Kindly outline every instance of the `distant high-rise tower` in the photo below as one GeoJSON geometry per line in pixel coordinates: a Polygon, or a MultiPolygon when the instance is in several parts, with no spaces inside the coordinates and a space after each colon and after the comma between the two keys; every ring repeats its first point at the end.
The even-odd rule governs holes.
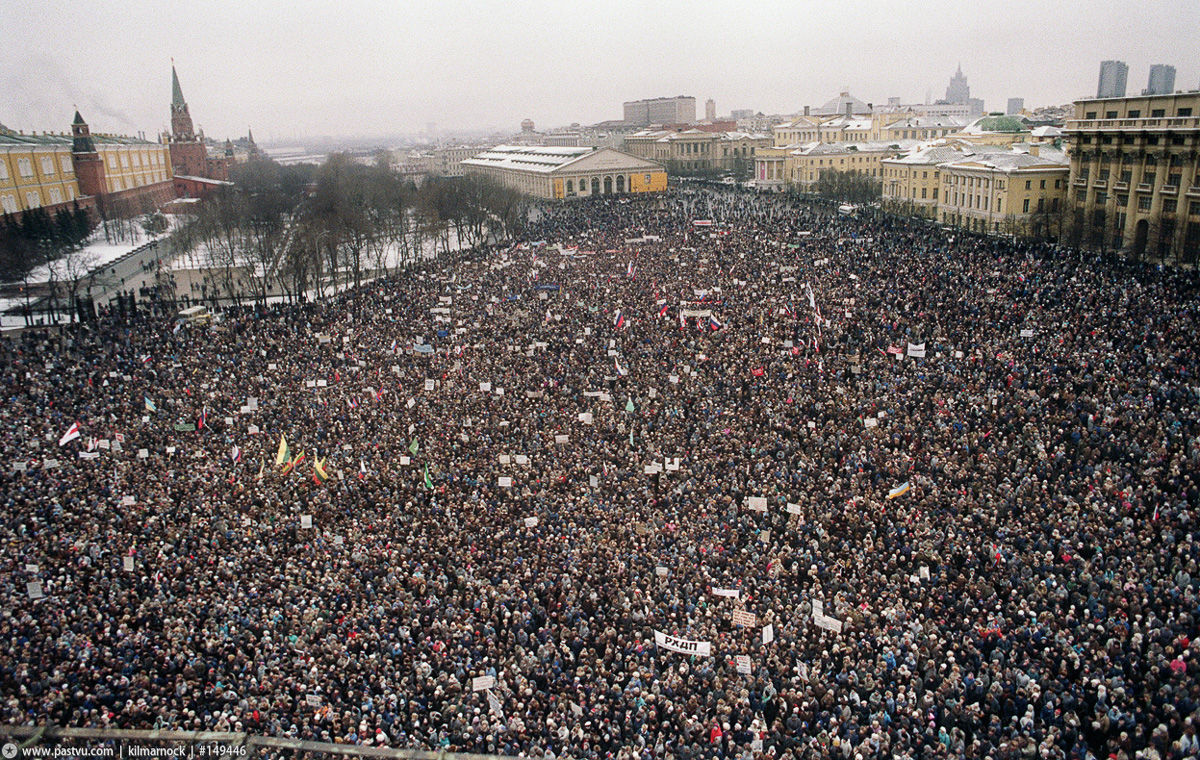
{"type": "Polygon", "coordinates": [[[1010,98],[1007,100],[1006,115],[1012,115],[1021,113],[1024,108],[1024,103],[1023,98],[1010,98]]]}
{"type": "Polygon", "coordinates": [[[716,110],[715,101],[711,98],[706,101],[705,108],[705,117],[707,121],[712,122],[716,120],[716,110]]]}
{"type": "Polygon", "coordinates": [[[1174,90],[1176,70],[1174,66],[1162,64],[1154,64],[1150,68],[1147,88],[1143,91],[1142,95],[1152,95],[1171,94],[1174,90]]]}
{"type": "Polygon", "coordinates": [[[1128,67],[1123,61],[1111,60],[1106,60],[1101,63],[1097,92],[1097,98],[1125,97],[1128,67]]]}
{"type": "Polygon", "coordinates": [[[966,104],[970,97],[970,91],[966,77],[962,72],[960,63],[955,74],[951,79],[947,89],[945,99],[947,103],[954,104],[966,104]]]}

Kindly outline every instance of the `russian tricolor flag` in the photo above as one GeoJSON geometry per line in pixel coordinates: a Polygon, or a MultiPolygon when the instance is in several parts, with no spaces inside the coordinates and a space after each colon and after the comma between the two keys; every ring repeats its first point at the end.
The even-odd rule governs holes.
{"type": "Polygon", "coordinates": [[[666,315],[669,308],[669,303],[664,302],[659,311],[657,316],[661,317],[666,315]]]}
{"type": "Polygon", "coordinates": [[[623,314],[618,310],[615,317],[614,322],[614,329],[621,329],[625,324],[625,318],[623,314]]]}
{"type": "Polygon", "coordinates": [[[723,326],[715,317],[710,315],[709,325],[711,330],[714,331],[721,329],[723,326]]]}

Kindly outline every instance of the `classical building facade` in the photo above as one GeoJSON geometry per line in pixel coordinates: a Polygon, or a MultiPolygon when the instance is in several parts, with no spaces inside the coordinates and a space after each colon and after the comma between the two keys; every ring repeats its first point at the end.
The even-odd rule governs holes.
{"type": "Polygon", "coordinates": [[[1077,100],[1073,119],[1067,121],[1065,131],[1070,147],[1070,240],[1092,248],[1121,250],[1135,257],[1195,263],[1200,257],[1200,90],[1186,93],[1123,98],[1077,100]]]}
{"type": "Polygon", "coordinates": [[[51,212],[78,202],[81,207],[96,210],[104,216],[123,216],[139,214],[153,210],[174,197],[170,156],[166,146],[134,137],[91,133],[89,126],[77,110],[69,134],[49,133],[26,135],[9,131],[0,133],[0,207],[5,213],[20,214],[33,208],[45,208],[51,212]]]}
{"type": "Polygon", "coordinates": [[[867,114],[849,115],[821,115],[809,113],[774,127],[773,138],[775,147],[798,146],[814,142],[830,143],[899,141],[904,140],[933,140],[957,133],[969,123],[966,119],[938,114],[929,115],[910,110],[878,109],[867,114]]]}
{"type": "Polygon", "coordinates": [[[1028,153],[1008,151],[970,155],[939,165],[938,219],[945,224],[981,232],[1040,237],[1059,237],[1069,169],[1063,155],[1043,156],[1028,153]]]}
{"type": "Polygon", "coordinates": [[[465,173],[487,176],[504,185],[535,197],[551,199],[568,199],[607,195],[636,194],[667,190],[667,172],[661,164],[609,148],[530,146],[501,145],[484,151],[461,162],[465,173]]]}
{"type": "Polygon", "coordinates": [[[663,164],[672,174],[713,173],[737,171],[743,165],[748,176],[758,151],[771,145],[772,138],[764,134],[736,132],[714,132],[692,128],[684,130],[646,130],[625,136],[624,145],[626,151],[632,155],[663,164]]]}

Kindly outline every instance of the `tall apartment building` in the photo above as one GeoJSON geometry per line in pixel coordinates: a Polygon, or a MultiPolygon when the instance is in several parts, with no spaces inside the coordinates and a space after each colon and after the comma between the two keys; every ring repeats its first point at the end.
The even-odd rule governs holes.
{"type": "Polygon", "coordinates": [[[716,108],[715,101],[710,98],[705,102],[705,119],[710,122],[715,121],[716,119],[716,108]]]}
{"type": "Polygon", "coordinates": [[[1174,66],[1162,64],[1155,64],[1150,67],[1147,87],[1141,94],[1146,95],[1156,95],[1171,94],[1174,90],[1176,70],[1174,66]]]}
{"type": "Polygon", "coordinates": [[[1070,145],[1069,241],[1094,248],[1122,250],[1135,257],[1191,263],[1200,259],[1200,91],[1178,94],[1076,101],[1074,115],[1064,126],[1070,145]]]}
{"type": "Polygon", "coordinates": [[[1024,109],[1024,102],[1023,98],[1008,98],[1005,113],[1007,115],[1019,115],[1024,109]]]}
{"type": "Polygon", "coordinates": [[[1128,67],[1123,61],[1107,60],[1101,63],[1096,98],[1125,98],[1128,67]]]}
{"type": "Polygon", "coordinates": [[[652,124],[688,124],[696,122],[696,98],[682,95],[674,97],[665,97],[624,102],[624,123],[630,126],[642,126],[652,124]]]}

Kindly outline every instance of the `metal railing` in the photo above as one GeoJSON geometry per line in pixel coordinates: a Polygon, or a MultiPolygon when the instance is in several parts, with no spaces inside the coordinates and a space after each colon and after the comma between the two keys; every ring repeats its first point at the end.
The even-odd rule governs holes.
{"type": "Polygon", "coordinates": [[[161,760],[244,760],[248,758],[388,758],[392,760],[495,760],[503,756],[403,749],[380,746],[330,743],[234,732],[115,729],[0,725],[0,754],[7,760],[36,757],[145,758],[161,760]]]}

